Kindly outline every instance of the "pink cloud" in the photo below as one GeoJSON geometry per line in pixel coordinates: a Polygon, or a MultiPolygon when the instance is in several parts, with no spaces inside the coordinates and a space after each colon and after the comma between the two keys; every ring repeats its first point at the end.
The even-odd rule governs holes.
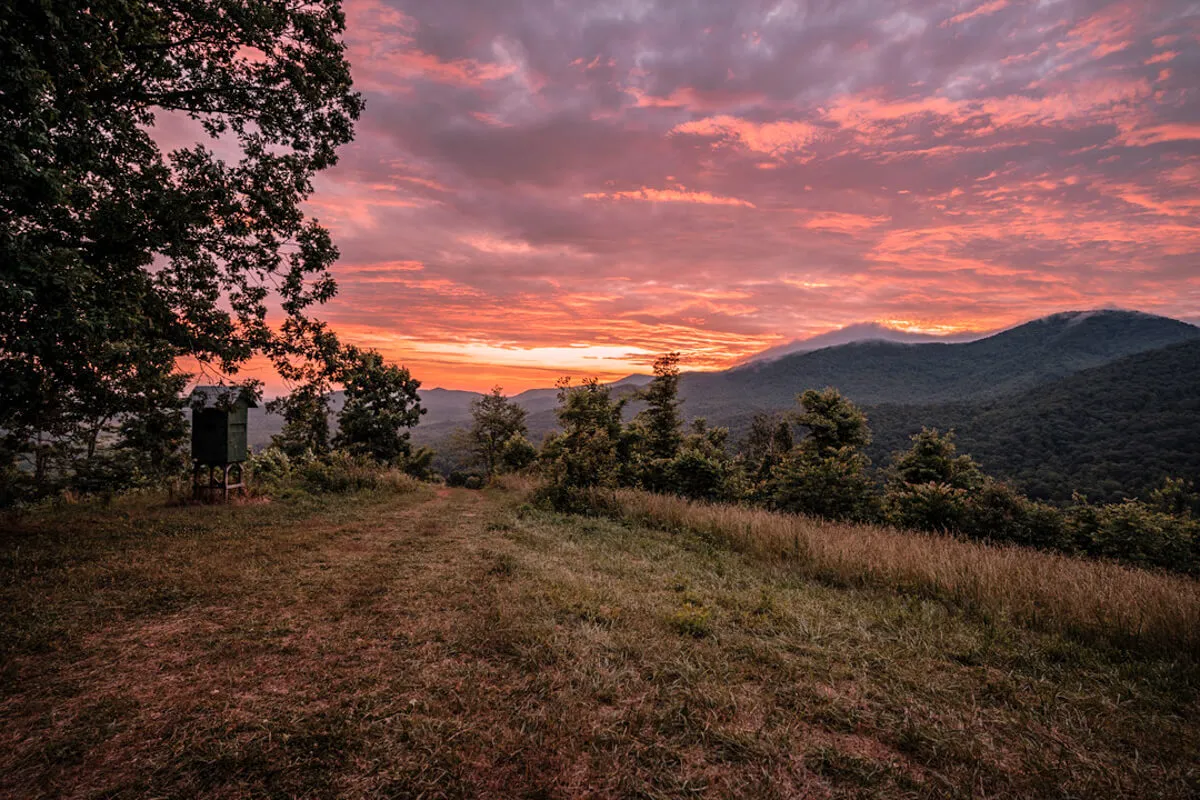
{"type": "MultiPolygon", "coordinates": [[[[687,352],[691,368],[719,368],[770,344],[869,318],[976,330],[999,327],[1047,312],[1113,304],[1193,317],[1200,306],[1200,150],[1200,97],[1182,79],[1200,56],[1200,41],[1183,33],[1190,7],[1182,0],[1032,3],[997,0],[897,2],[881,17],[877,4],[689,4],[648,1],[604,11],[582,0],[547,3],[349,0],[346,43],[367,110],[337,169],[318,178],[311,208],[330,226],[344,259],[335,270],[341,293],[324,311],[345,339],[380,347],[431,384],[484,389],[498,379],[510,390],[549,383],[561,373],[621,376],[667,348],[687,352]]],[[[191,128],[175,124],[168,136],[183,142],[191,128]]]]}
{"type": "Polygon", "coordinates": [[[996,13],[1008,6],[1008,0],[990,0],[968,11],[957,14],[947,19],[940,23],[942,27],[947,27],[959,24],[971,19],[996,13]]]}
{"type": "Polygon", "coordinates": [[[644,187],[635,190],[608,192],[597,192],[585,193],[582,197],[595,200],[607,199],[612,200],[629,200],[650,202],[681,203],[708,205],[755,207],[753,203],[740,198],[715,195],[705,191],[690,191],[683,188],[673,189],[657,189],[644,187]]]}
{"type": "Polygon", "coordinates": [[[787,155],[799,151],[819,136],[820,129],[806,122],[792,121],[780,121],[764,123],[757,123],[727,115],[719,115],[676,125],[670,132],[674,135],[692,135],[716,138],[740,145],[753,152],[775,157],[787,155]]]}

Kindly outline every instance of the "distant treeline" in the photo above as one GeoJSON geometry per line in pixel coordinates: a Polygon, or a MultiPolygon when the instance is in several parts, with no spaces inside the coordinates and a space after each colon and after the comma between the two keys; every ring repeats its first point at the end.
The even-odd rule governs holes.
{"type": "MultiPolygon", "coordinates": [[[[710,426],[728,427],[730,448],[747,452],[756,414],[777,414],[793,407],[798,391],[830,385],[847,394],[842,382],[823,382],[821,365],[842,364],[841,373],[858,392],[848,394],[867,415],[873,439],[865,451],[875,464],[887,464],[895,452],[909,448],[911,436],[926,427],[955,433],[957,447],[971,454],[989,474],[1013,483],[1031,498],[1065,507],[1077,491],[1095,502],[1114,503],[1131,497],[1146,498],[1170,476],[1200,483],[1200,341],[1191,340],[1117,357],[1103,364],[1053,378],[1039,372],[1039,385],[1001,396],[980,396],[967,390],[954,401],[898,402],[887,389],[898,383],[897,364],[870,355],[878,351],[903,355],[914,348],[943,375],[942,358],[959,346],[846,345],[835,352],[794,356],[795,364],[713,374],[685,373],[680,376],[679,393],[683,417],[705,416],[710,426]],[[786,370],[792,391],[762,388],[757,381],[786,370]],[[870,377],[879,385],[869,392],[863,388],[870,377]],[[879,374],[865,375],[867,366],[879,367],[879,374]]],[[[467,397],[451,410],[442,396],[432,393],[432,413],[414,433],[414,439],[437,450],[434,465],[445,474],[469,468],[472,455],[453,434],[454,428],[471,424],[467,397]]],[[[535,443],[561,428],[553,406],[528,392],[512,399],[528,411],[528,438],[535,443]]],[[[622,418],[627,424],[646,404],[635,395],[637,388],[627,383],[608,387],[613,398],[627,398],[622,418]]],[[[1105,326],[1119,326],[1125,317],[1089,318],[1068,329],[1074,338],[1081,330],[1104,342],[1105,326]]],[[[1143,321],[1153,332],[1169,324],[1151,319],[1143,321]]]]}
{"type": "MultiPolygon", "coordinates": [[[[482,486],[497,472],[528,471],[540,475],[539,501],[561,511],[589,511],[594,488],[630,487],[706,501],[743,504],[839,520],[867,522],[1116,559],[1139,565],[1200,574],[1200,498],[1187,478],[1165,477],[1148,486],[1143,498],[1099,501],[1077,494],[1057,506],[1021,492],[1014,484],[988,475],[972,457],[959,451],[952,433],[925,426],[893,451],[882,467],[871,463],[872,430],[865,412],[833,388],[803,391],[794,411],[755,414],[739,451],[730,446],[728,430],[695,418],[686,426],[680,411],[678,354],[669,354],[656,361],[653,380],[638,390],[617,392],[593,379],[576,385],[565,379],[558,384],[557,431],[547,436],[539,449],[528,440],[527,412],[496,389],[470,402],[471,426],[458,432],[456,444],[473,465],[446,476],[450,485],[482,486]]],[[[413,449],[409,432],[422,418],[417,382],[402,368],[386,363],[376,352],[351,350],[338,376],[346,395],[331,436],[329,396],[314,383],[272,403],[284,420],[283,429],[249,464],[256,491],[341,491],[378,486],[380,470],[436,480],[429,448],[413,449]]],[[[54,473],[6,468],[3,500],[44,495],[52,489],[95,493],[181,480],[185,466],[186,422],[182,407],[123,417],[110,444],[33,443],[44,450],[61,446],[65,467],[54,473]]],[[[997,401],[983,413],[958,417],[978,437],[988,418],[1018,417],[1039,433],[995,445],[997,456],[1037,435],[1061,437],[1065,453],[1086,452],[1084,413],[1071,392],[1096,378],[1082,374],[1055,393],[1031,396],[1026,404],[997,401]]],[[[1162,413],[1178,414],[1187,410],[1158,403],[1129,380],[1112,380],[1112,399],[1145,415],[1144,424],[1128,431],[1136,439],[1162,413]]],[[[1164,369],[1200,352],[1200,346],[1190,343],[1144,359],[1145,370],[1164,369]]],[[[1128,447],[1154,449],[1152,436],[1128,447]]],[[[1197,370],[1185,370],[1180,380],[1192,380],[1197,370]]]]}
{"type": "Polygon", "coordinates": [[[615,398],[608,388],[592,380],[579,385],[560,384],[559,432],[547,438],[535,462],[545,482],[538,495],[542,502],[563,511],[588,511],[592,488],[633,487],[706,501],[743,503],[840,520],[886,523],[909,529],[943,532],[978,539],[1119,559],[1129,563],[1194,573],[1200,570],[1200,500],[1190,482],[1167,478],[1144,499],[1095,505],[1080,495],[1064,508],[1028,498],[1009,483],[988,476],[971,457],[958,451],[952,434],[925,427],[881,469],[873,468],[866,450],[873,439],[864,412],[834,389],[804,391],[794,412],[755,416],[743,452],[734,454],[727,446],[728,432],[695,419],[686,430],[679,412],[677,355],[667,355],[655,364],[655,379],[636,396],[645,406],[627,423],[621,413],[629,397],[615,398]]]}

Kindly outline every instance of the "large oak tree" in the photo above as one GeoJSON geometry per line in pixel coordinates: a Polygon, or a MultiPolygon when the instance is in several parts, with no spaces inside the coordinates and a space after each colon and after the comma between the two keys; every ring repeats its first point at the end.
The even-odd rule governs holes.
{"type": "Polygon", "coordinates": [[[74,429],[101,414],[121,413],[156,404],[177,388],[168,379],[181,357],[223,375],[233,373],[255,354],[266,354],[286,377],[297,376],[305,359],[333,354],[328,333],[306,313],[336,292],[328,269],[338,255],[327,231],[301,211],[315,173],[336,163],[336,149],[350,140],[363,103],[354,91],[342,41],[344,19],[339,0],[6,0],[0,3],[0,370],[0,430],[28,437],[74,429]],[[171,117],[200,128],[212,138],[164,152],[162,122],[171,117]]]}

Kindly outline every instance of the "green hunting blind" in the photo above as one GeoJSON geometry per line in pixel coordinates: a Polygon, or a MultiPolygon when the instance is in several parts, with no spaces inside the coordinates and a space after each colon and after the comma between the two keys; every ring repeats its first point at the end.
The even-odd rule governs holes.
{"type": "Polygon", "coordinates": [[[189,399],[192,410],[192,450],[194,495],[198,498],[207,499],[219,493],[222,499],[227,499],[230,489],[244,489],[242,464],[248,456],[248,408],[258,408],[254,398],[237,387],[215,386],[197,386],[189,399]]]}

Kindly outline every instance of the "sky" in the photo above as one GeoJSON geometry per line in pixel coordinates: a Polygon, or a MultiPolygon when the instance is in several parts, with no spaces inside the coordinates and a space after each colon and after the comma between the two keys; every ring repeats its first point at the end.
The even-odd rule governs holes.
{"type": "Polygon", "coordinates": [[[552,0],[347,0],[347,55],[367,108],[337,167],[319,176],[308,210],[331,230],[342,257],[334,269],[340,295],[320,311],[346,341],[378,348],[430,386],[515,392],[570,374],[616,378],[646,368],[658,352],[681,351],[688,369],[718,369],[778,343],[867,320],[927,331],[990,330],[1062,310],[1120,306],[1185,318],[1200,318],[1200,3],[1180,0],[949,0],[945,2],[552,0]]]}

